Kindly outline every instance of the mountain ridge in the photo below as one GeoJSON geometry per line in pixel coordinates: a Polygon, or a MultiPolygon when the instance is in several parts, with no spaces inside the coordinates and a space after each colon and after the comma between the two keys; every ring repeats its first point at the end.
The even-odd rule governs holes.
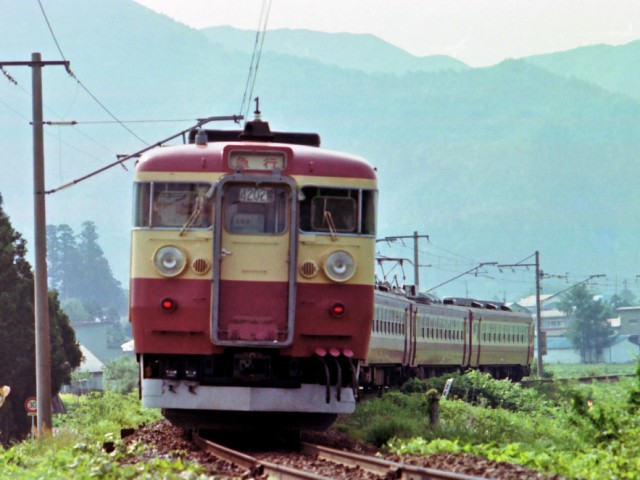
{"type": "MultiPolygon", "coordinates": [[[[636,159],[640,146],[635,126],[640,120],[640,103],[616,88],[591,81],[587,70],[581,79],[566,61],[550,66],[550,58],[510,60],[491,67],[452,69],[367,72],[268,49],[264,51],[253,96],[260,96],[263,116],[274,130],[311,131],[320,133],[324,147],[358,154],[370,160],[378,169],[380,185],[380,237],[418,231],[472,260],[511,262],[539,249],[547,272],[612,272],[624,278],[635,278],[640,257],[637,241],[640,229],[633,221],[633,208],[640,200],[632,181],[640,172],[636,159]]],[[[45,7],[71,69],[119,119],[155,121],[126,124],[149,144],[194,124],[196,118],[237,113],[243,96],[252,42],[242,51],[211,42],[206,35],[127,0],[97,1],[60,0],[45,7]]],[[[47,188],[54,187],[115,160],[115,155],[137,151],[145,145],[116,125],[87,123],[109,117],[59,68],[44,69],[44,97],[48,117],[79,120],[76,128],[46,127],[47,188]]],[[[128,172],[118,167],[48,198],[48,223],[68,223],[76,229],[84,220],[95,219],[103,248],[117,278],[126,286],[129,240],[132,162],[127,164],[128,172]]],[[[28,240],[31,227],[31,145],[29,69],[6,69],[19,83],[19,87],[0,81],[0,148],[4,157],[0,189],[13,224],[28,240]]],[[[55,45],[36,6],[4,1],[0,29],[7,37],[0,47],[0,59],[28,59],[31,51],[42,51],[43,59],[59,59],[55,45]]],[[[499,281],[473,279],[470,294],[488,298],[505,287],[499,281]]],[[[434,267],[420,275],[434,285],[452,274],[433,258],[434,267]]],[[[625,62],[624,78],[634,78],[640,67],[625,62]]],[[[623,48],[624,58],[631,58],[640,47],[636,41],[623,48]]],[[[459,295],[460,284],[452,283],[437,293],[459,295]]],[[[345,50],[350,49],[349,36],[338,36],[345,50]]],[[[213,128],[239,128],[231,124],[220,124],[213,128]]]]}

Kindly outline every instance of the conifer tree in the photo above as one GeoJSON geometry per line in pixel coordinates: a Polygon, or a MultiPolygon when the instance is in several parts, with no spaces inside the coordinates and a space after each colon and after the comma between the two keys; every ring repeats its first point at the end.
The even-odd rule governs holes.
{"type": "MultiPolygon", "coordinates": [[[[11,389],[11,393],[0,412],[0,441],[5,444],[11,440],[24,438],[29,433],[30,423],[24,408],[24,403],[27,398],[36,394],[35,379],[35,333],[34,310],[34,280],[31,268],[25,257],[26,253],[26,243],[20,234],[14,230],[2,206],[2,198],[0,194],[0,385],[8,385],[11,389]]],[[[80,365],[82,355],[67,317],[60,308],[56,294],[49,294],[49,301],[52,370],[51,375],[52,395],[57,394],[64,383],[69,381],[71,371],[80,365]]]]}

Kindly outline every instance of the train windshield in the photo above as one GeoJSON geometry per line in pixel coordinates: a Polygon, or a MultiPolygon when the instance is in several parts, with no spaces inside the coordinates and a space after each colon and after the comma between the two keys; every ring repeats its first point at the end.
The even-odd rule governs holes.
{"type": "Polygon", "coordinates": [[[225,230],[230,233],[239,234],[281,234],[287,231],[289,214],[290,190],[289,186],[278,184],[234,184],[225,187],[222,204],[225,230]]]}
{"type": "Polygon", "coordinates": [[[210,228],[212,224],[212,185],[208,183],[170,182],[140,182],[135,184],[134,191],[134,226],[152,228],[210,228]]]}
{"type": "Polygon", "coordinates": [[[334,234],[354,234],[375,235],[376,231],[375,219],[376,215],[376,191],[359,189],[314,187],[303,187],[301,191],[300,216],[300,230],[307,232],[326,232],[334,234]]]}

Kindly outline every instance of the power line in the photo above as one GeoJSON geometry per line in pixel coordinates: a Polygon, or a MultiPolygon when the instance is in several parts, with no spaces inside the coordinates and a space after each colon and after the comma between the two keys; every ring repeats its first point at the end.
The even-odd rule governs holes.
{"type": "Polygon", "coordinates": [[[52,189],[44,192],[46,194],[50,194],[68,188],[111,168],[118,165],[122,165],[127,160],[138,157],[142,154],[152,149],[160,146],[178,137],[183,136],[188,132],[194,129],[198,129],[203,125],[212,121],[221,121],[232,120],[236,123],[244,118],[240,116],[234,115],[232,116],[226,116],[210,117],[199,120],[195,126],[183,130],[173,135],[146,147],[132,154],[119,157],[117,161],[103,167],[90,173],[52,189]]]}
{"type": "Polygon", "coordinates": [[[271,0],[263,0],[262,7],[251,59],[246,83],[240,110],[240,114],[247,118],[251,98],[252,98],[262,51],[271,5],[271,0]]]}
{"type": "Polygon", "coordinates": [[[146,145],[148,145],[148,143],[140,137],[122,122],[101,102],[98,99],[80,80],[71,69],[64,55],[42,4],[40,0],[37,0],[45,20],[58,50],[61,56],[66,63],[66,70],[69,76],[73,78],[82,89],[117,123],[118,123],[133,136],[146,145]]]}
{"type": "MultiPolygon", "coordinates": [[[[110,120],[90,120],[84,121],[80,120],[76,120],[70,121],[75,125],[105,124],[124,123],[122,124],[131,123],[169,123],[192,122],[198,120],[191,118],[189,119],[149,119],[127,120],[120,120],[116,121],[110,120]]],[[[55,122],[43,122],[46,124],[52,124],[55,122]]]]}

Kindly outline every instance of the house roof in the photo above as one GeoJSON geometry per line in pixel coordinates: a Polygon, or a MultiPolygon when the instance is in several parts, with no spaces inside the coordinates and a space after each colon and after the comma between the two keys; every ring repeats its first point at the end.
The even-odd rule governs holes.
{"type": "MultiPolygon", "coordinates": [[[[516,302],[519,305],[526,308],[535,308],[537,299],[536,295],[531,295],[529,296],[521,299],[516,302]]],[[[545,302],[544,301],[552,296],[551,294],[546,294],[548,295],[542,295],[540,296],[541,302],[545,302]]]]}
{"type": "Polygon", "coordinates": [[[104,364],[90,351],[82,345],[79,345],[83,356],[83,360],[78,371],[85,372],[95,373],[104,371],[104,364]]]}
{"type": "Polygon", "coordinates": [[[640,311],[640,306],[633,306],[629,307],[620,307],[615,310],[619,311],[640,311]]]}

